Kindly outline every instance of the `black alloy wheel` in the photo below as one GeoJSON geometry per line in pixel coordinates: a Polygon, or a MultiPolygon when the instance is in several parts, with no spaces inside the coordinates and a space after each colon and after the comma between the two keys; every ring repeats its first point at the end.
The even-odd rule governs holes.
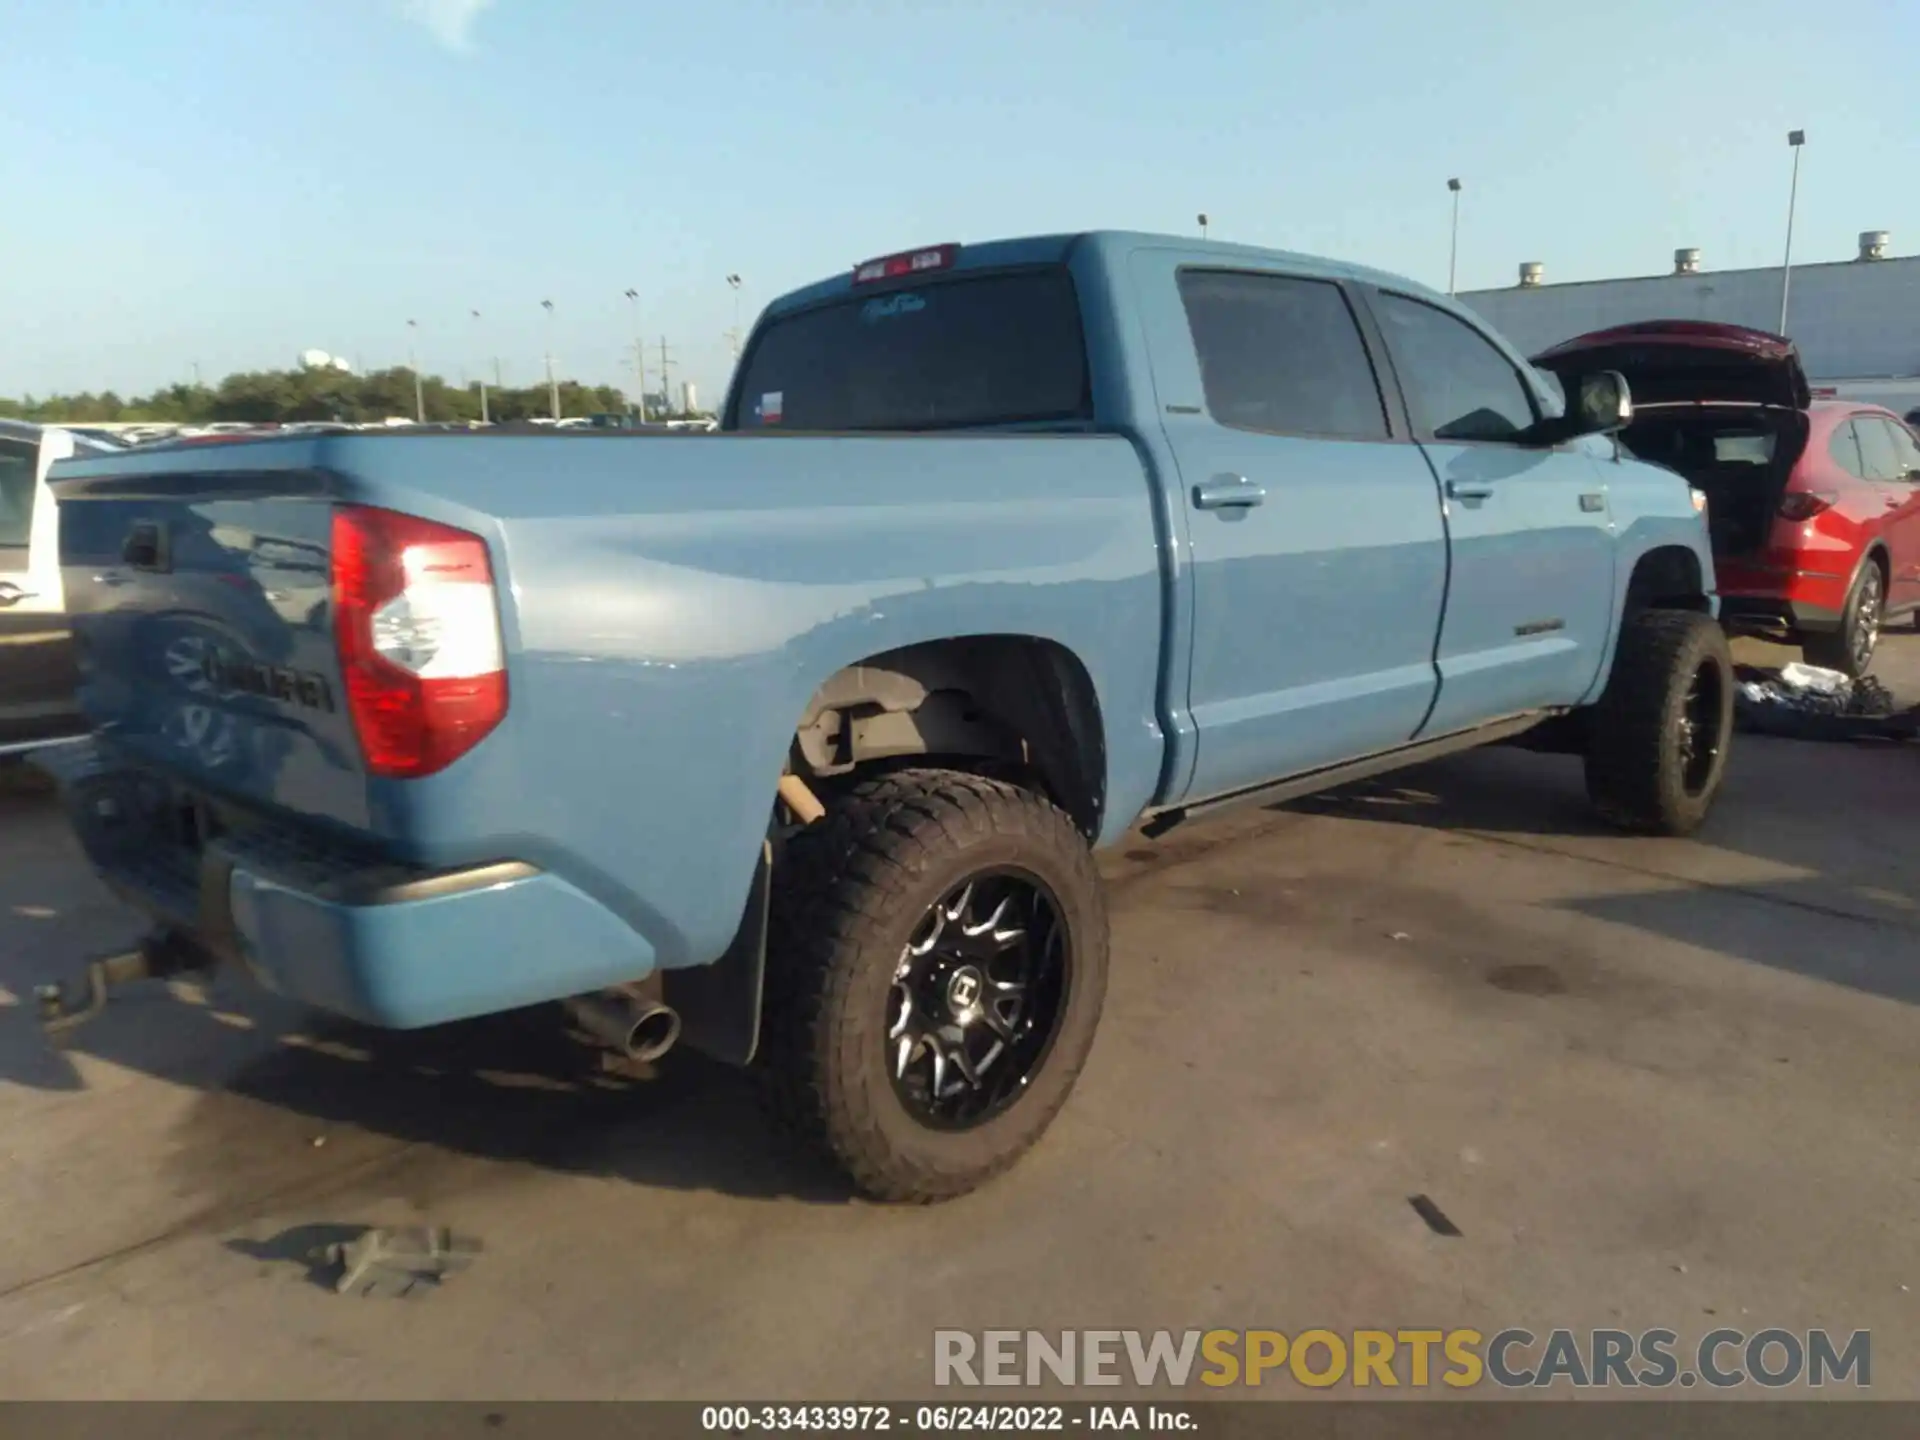
{"type": "Polygon", "coordinates": [[[1700,797],[1718,774],[1723,744],[1722,716],[1726,706],[1723,669],[1714,659],[1703,659],[1695,669],[1682,705],[1678,728],[1678,761],[1682,788],[1689,797],[1700,797]]]}
{"type": "Polygon", "coordinates": [[[932,1129],[966,1129],[984,1122],[1020,1099],[1053,1045],[1071,978],[1072,956],[1056,900],[1037,877],[1009,871],[983,873],[966,879],[929,907],[901,956],[887,1002],[892,1084],[910,1114],[932,1129]]]}
{"type": "Polygon", "coordinates": [[[1085,835],[1070,816],[1037,790],[966,772],[917,767],[853,779],[829,793],[826,816],[790,836],[775,866],[757,1089],[776,1127],[803,1150],[828,1161],[864,1195],[878,1200],[930,1203],[965,1194],[1006,1170],[1039,1140],[1066,1102],[1090,1054],[1105,995],[1109,929],[1102,886],[1085,835]]]}

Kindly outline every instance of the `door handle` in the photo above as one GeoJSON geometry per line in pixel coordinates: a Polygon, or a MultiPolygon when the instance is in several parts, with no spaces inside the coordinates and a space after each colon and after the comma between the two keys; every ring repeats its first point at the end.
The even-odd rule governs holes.
{"type": "Polygon", "coordinates": [[[0,582],[0,608],[7,608],[21,601],[35,598],[35,592],[23,590],[10,582],[0,582]]]}
{"type": "Polygon", "coordinates": [[[1449,498],[1461,500],[1482,500],[1490,498],[1495,494],[1494,487],[1488,482],[1468,482],[1449,480],[1444,487],[1449,498]]]}
{"type": "Polygon", "coordinates": [[[1193,486],[1193,504],[1199,509],[1248,508],[1262,504],[1266,496],[1265,488],[1235,474],[1223,474],[1193,486]]]}

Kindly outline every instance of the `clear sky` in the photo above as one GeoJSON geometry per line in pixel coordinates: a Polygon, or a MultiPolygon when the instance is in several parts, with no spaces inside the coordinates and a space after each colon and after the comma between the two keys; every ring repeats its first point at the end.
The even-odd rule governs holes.
{"type": "Polygon", "coordinates": [[[546,343],[542,299],[554,301],[553,344],[565,374],[631,386],[631,286],[642,294],[640,322],[715,402],[729,370],[730,271],[743,276],[746,316],[772,295],[875,254],[926,243],[1095,226],[1192,232],[1203,209],[1219,237],[1355,259],[1445,286],[1450,175],[1463,178],[1459,287],[1512,284],[1518,261],[1543,260],[1550,281],[1666,270],[1676,245],[1701,246],[1706,269],[1780,262],[1793,126],[1806,129],[1794,257],[1848,259],[1863,228],[1892,230],[1894,254],[1920,250],[1920,4],[1912,0],[1599,0],[1575,5],[1526,0],[1237,0],[295,0],[0,0],[0,289],[7,317],[0,394],[112,387],[126,393],[239,368],[282,367],[312,346],[373,366],[403,362],[414,318],[423,366],[457,381],[497,354],[510,384],[538,379],[546,343]]]}

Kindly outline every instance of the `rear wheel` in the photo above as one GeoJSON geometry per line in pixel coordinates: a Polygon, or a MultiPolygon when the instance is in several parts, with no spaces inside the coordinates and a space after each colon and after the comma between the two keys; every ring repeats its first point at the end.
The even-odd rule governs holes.
{"type": "Polygon", "coordinates": [[[1856,680],[1867,673],[1878,645],[1885,602],[1885,579],[1878,564],[1870,558],[1863,566],[1844,606],[1840,628],[1832,632],[1806,635],[1802,641],[1803,656],[1808,663],[1841,672],[1856,680]]]}
{"type": "Polygon", "coordinates": [[[1087,844],[1068,817],[1037,794],[962,772],[917,768],[859,783],[830,806],[828,816],[792,837],[777,872],[759,1081],[765,1105],[781,1130],[830,1161],[870,1198],[923,1203],[960,1196],[1008,1168],[1039,1139],[1064,1104],[1091,1049],[1107,981],[1107,922],[1103,895],[1087,844]]]}
{"type": "Polygon", "coordinates": [[[1608,686],[1590,715],[1586,776],[1589,795],[1601,815],[1615,825],[1634,832],[1679,835],[1690,833],[1706,818],[1721,783],[1732,731],[1734,680],[1730,650],[1723,629],[1709,617],[1686,611],[1646,610],[1624,621],[1608,686]]]}

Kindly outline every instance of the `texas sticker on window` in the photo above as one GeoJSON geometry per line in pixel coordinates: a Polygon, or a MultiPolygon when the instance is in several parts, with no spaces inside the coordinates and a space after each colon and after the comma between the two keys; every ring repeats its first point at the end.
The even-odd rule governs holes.
{"type": "Polygon", "coordinates": [[[779,424],[783,418],[784,397],[783,392],[764,392],[755,407],[755,415],[760,424],[779,424]]]}

